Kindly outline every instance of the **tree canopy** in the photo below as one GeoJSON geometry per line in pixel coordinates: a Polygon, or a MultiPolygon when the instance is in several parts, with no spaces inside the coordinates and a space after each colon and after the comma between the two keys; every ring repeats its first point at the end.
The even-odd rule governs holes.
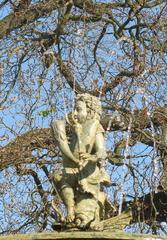
{"type": "Polygon", "coordinates": [[[53,225],[65,211],[59,196],[52,185],[52,174],[61,169],[61,155],[58,148],[53,140],[50,129],[50,123],[54,118],[60,119],[68,112],[72,111],[75,94],[87,92],[101,99],[103,110],[101,122],[106,132],[106,142],[108,153],[105,165],[112,179],[112,185],[106,189],[109,198],[117,208],[117,212],[109,213],[109,217],[115,217],[122,212],[130,210],[133,215],[128,225],[129,231],[153,232],[166,234],[167,210],[167,95],[167,83],[166,79],[167,65],[167,4],[165,0],[40,0],[0,0],[0,127],[0,172],[0,232],[5,234],[12,233],[51,230],[53,225]]]}

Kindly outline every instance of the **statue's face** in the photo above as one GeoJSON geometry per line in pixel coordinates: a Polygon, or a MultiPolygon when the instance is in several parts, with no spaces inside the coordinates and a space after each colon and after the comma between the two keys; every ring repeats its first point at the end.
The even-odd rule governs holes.
{"type": "Polygon", "coordinates": [[[77,101],[75,105],[74,114],[74,118],[75,118],[77,119],[79,123],[84,123],[86,121],[87,115],[87,108],[85,102],[81,101],[77,101]]]}

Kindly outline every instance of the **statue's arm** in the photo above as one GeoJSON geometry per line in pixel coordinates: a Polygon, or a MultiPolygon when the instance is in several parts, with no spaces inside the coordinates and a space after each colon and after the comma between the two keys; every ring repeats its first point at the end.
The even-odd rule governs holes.
{"type": "Polygon", "coordinates": [[[64,156],[65,156],[72,161],[76,163],[78,162],[77,160],[72,153],[69,147],[66,133],[65,128],[65,121],[63,120],[54,120],[51,124],[52,133],[54,138],[58,144],[61,151],[64,156]]]}
{"type": "Polygon", "coordinates": [[[86,153],[80,153],[80,156],[83,161],[85,160],[88,161],[97,162],[101,160],[101,159],[105,159],[106,157],[106,152],[105,145],[104,136],[102,132],[98,133],[97,132],[94,146],[95,153],[94,154],[86,153]]]}
{"type": "Polygon", "coordinates": [[[98,162],[98,160],[106,158],[106,151],[104,138],[104,134],[101,132],[96,134],[95,145],[95,153],[97,160],[98,162]]]}

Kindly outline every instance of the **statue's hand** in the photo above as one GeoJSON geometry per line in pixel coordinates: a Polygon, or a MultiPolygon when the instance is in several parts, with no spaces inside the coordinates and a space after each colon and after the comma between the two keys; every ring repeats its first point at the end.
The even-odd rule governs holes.
{"type": "Polygon", "coordinates": [[[74,157],[72,160],[78,167],[79,165],[79,159],[78,159],[74,157]]]}
{"type": "Polygon", "coordinates": [[[80,153],[80,158],[82,162],[88,161],[97,162],[97,156],[96,155],[92,155],[88,153],[80,153]]]}

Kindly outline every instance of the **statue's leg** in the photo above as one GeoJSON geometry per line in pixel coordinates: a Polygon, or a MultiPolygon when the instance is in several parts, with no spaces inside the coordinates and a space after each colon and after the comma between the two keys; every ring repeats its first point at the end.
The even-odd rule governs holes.
{"type": "Polygon", "coordinates": [[[67,186],[64,186],[64,188],[62,188],[61,192],[61,196],[64,203],[67,209],[67,219],[66,219],[68,223],[69,223],[73,222],[75,217],[74,208],[75,203],[74,198],[74,193],[73,189],[69,186],[65,185],[67,186]]]}
{"type": "Polygon", "coordinates": [[[73,186],[75,182],[75,178],[70,173],[70,175],[62,173],[58,174],[57,172],[53,177],[53,182],[56,190],[59,194],[61,198],[67,209],[67,222],[73,222],[75,217],[74,210],[74,204],[75,206],[74,197],[74,186],[73,186]]]}

